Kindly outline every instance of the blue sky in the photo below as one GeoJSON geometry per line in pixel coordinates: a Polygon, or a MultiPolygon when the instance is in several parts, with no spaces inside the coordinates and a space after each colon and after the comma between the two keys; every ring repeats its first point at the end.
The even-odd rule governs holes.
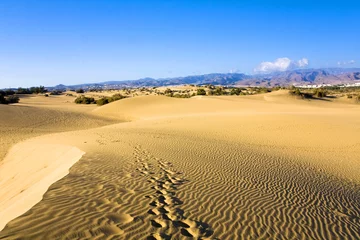
{"type": "Polygon", "coordinates": [[[347,0],[339,1],[225,1],[169,1],[65,0],[44,1],[40,0],[0,0],[0,87],[11,87],[40,85],[51,86],[61,83],[68,84],[114,80],[128,80],[146,77],[169,77],[218,72],[236,71],[250,73],[263,62],[269,62],[269,66],[276,66],[276,59],[285,58],[293,65],[305,57],[308,61],[307,67],[360,67],[360,2],[347,0]]]}

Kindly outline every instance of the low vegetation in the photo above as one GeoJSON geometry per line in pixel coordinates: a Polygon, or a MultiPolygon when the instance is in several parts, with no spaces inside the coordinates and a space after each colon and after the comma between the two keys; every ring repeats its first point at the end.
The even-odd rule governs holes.
{"type": "Polygon", "coordinates": [[[62,93],[62,91],[57,90],[53,90],[55,91],[50,92],[50,95],[61,95],[62,93]]]}
{"type": "Polygon", "coordinates": [[[327,91],[325,89],[319,88],[318,89],[314,89],[314,96],[318,98],[323,98],[327,96],[327,91]]]}
{"type": "Polygon", "coordinates": [[[313,96],[313,94],[306,92],[299,91],[301,90],[298,88],[291,88],[293,89],[289,90],[289,93],[294,96],[300,97],[306,99],[312,98],[313,96]]]}
{"type": "Polygon", "coordinates": [[[0,104],[7,104],[18,103],[20,99],[19,98],[19,97],[15,95],[15,91],[11,90],[0,90],[0,104]]]}
{"type": "Polygon", "coordinates": [[[19,97],[15,95],[5,96],[0,95],[0,104],[7,104],[18,103],[20,99],[19,98],[19,97]]]}
{"type": "Polygon", "coordinates": [[[197,90],[197,95],[206,95],[206,93],[205,89],[201,88],[200,88],[198,89],[197,90]]]}
{"type": "Polygon", "coordinates": [[[103,97],[97,100],[94,100],[96,99],[92,97],[80,96],[75,99],[75,103],[78,104],[96,104],[100,106],[116,101],[120,100],[121,99],[126,98],[126,97],[120,94],[116,94],[110,97],[103,97]]]}
{"type": "Polygon", "coordinates": [[[48,90],[43,86],[39,86],[39,87],[23,88],[18,88],[16,93],[19,94],[40,94],[48,92],[48,90]]]}
{"type": "Polygon", "coordinates": [[[82,89],[78,89],[74,92],[79,93],[84,93],[86,92],[82,89]]]}
{"type": "Polygon", "coordinates": [[[75,100],[75,103],[78,104],[95,104],[96,102],[94,98],[90,97],[80,96],[81,97],[77,97],[75,100]]]}
{"type": "Polygon", "coordinates": [[[105,97],[101,98],[96,101],[97,105],[101,106],[112,102],[120,100],[124,98],[126,98],[126,97],[120,94],[116,94],[111,97],[105,97]]]}

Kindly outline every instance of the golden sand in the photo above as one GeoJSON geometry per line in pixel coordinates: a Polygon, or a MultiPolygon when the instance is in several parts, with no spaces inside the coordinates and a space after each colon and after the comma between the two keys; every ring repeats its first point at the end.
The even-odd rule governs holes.
{"type": "MultiPolygon", "coordinates": [[[[54,179],[47,181],[47,186],[53,183],[35,206],[22,215],[9,222],[0,233],[0,239],[147,239],[180,239],[188,237],[230,239],[360,239],[360,139],[360,106],[340,101],[301,100],[291,97],[284,90],[263,95],[235,97],[195,97],[188,99],[178,99],[159,96],[145,96],[126,99],[100,107],[90,106],[76,106],[70,103],[61,102],[65,97],[61,96],[53,103],[38,104],[29,102],[27,107],[35,111],[48,111],[48,120],[37,128],[33,127],[39,137],[14,145],[26,151],[27,144],[50,144],[54,146],[72,146],[86,154],[71,167],[68,175],[53,184],[54,179]],[[57,126],[55,115],[64,116],[63,125],[57,126]],[[42,135],[40,129],[46,129],[47,135],[42,135]]],[[[48,158],[30,157],[26,160],[30,170],[21,174],[25,176],[43,161],[54,162],[57,156],[47,151],[48,158]]],[[[10,114],[8,118],[0,120],[11,129],[15,128],[18,117],[10,114]]],[[[11,111],[24,106],[7,106],[0,112],[11,111]]],[[[7,174],[15,176],[21,169],[12,168],[7,174]]],[[[14,138],[11,144],[33,135],[14,138]]],[[[2,144],[3,151],[9,151],[9,144],[2,144]]],[[[10,152],[4,162],[13,162],[10,152]]],[[[0,194],[1,201],[9,201],[4,194],[0,194]]],[[[7,143],[7,139],[1,135],[1,142],[7,143]]],[[[69,165],[63,166],[62,173],[66,172],[69,165]]],[[[20,127],[16,133],[20,136],[23,131],[20,127]]],[[[33,186],[23,177],[24,183],[33,186]]],[[[53,171],[49,171],[47,176],[53,175],[53,171]]],[[[1,205],[0,214],[5,211],[1,205]]]]}

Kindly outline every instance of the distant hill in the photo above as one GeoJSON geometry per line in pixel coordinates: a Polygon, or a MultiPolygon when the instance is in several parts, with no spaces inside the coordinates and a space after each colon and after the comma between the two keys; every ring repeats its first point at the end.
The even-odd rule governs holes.
{"type": "Polygon", "coordinates": [[[99,83],[86,84],[82,84],[67,86],[61,84],[54,87],[48,89],[57,89],[82,88],[86,89],[91,88],[108,88],[141,87],[148,87],[169,86],[173,85],[196,84],[196,85],[203,84],[226,85],[232,85],[237,82],[249,78],[249,76],[244,74],[238,73],[230,73],[226,74],[218,73],[214,73],[210,74],[200,75],[183,77],[169,78],[163,78],[159,79],[147,78],[135,80],[115,81],[110,81],[99,83]]]}
{"type": "Polygon", "coordinates": [[[76,89],[80,88],[89,89],[93,88],[112,89],[124,88],[143,87],[153,87],[179,85],[189,84],[200,85],[206,84],[236,86],[284,86],[310,84],[333,84],[352,83],[360,80],[360,69],[358,68],[347,69],[343,68],[327,68],[325,69],[302,69],[282,72],[278,72],[266,74],[248,75],[240,73],[215,73],[182,77],[156,79],[150,78],[145,78],[136,80],[114,81],[109,81],[98,83],[73,85],[69,86],[62,85],[58,85],[54,87],[49,87],[49,89],[76,89]]]}
{"type": "Polygon", "coordinates": [[[303,85],[304,84],[330,84],[332,85],[346,83],[350,83],[360,80],[360,69],[302,69],[300,70],[296,70],[281,72],[274,73],[262,75],[255,75],[250,79],[237,83],[243,85],[273,86],[303,85]]]}

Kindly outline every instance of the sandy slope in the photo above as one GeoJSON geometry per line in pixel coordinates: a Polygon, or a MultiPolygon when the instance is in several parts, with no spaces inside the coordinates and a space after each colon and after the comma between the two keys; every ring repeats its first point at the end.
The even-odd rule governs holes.
{"type": "Polygon", "coordinates": [[[1,194],[0,203],[1,208],[0,215],[0,229],[3,229],[7,222],[24,213],[41,200],[43,195],[51,184],[57,181],[68,174],[68,170],[75,162],[79,160],[84,153],[75,147],[57,144],[47,144],[42,141],[38,142],[33,140],[29,140],[15,145],[10,151],[5,159],[2,163],[0,169],[0,196],[1,194]]]}
{"type": "Polygon", "coordinates": [[[0,105],[0,162],[4,158],[6,153],[12,145],[20,141],[36,136],[43,135],[48,133],[68,131],[92,128],[114,123],[115,121],[107,119],[102,116],[96,116],[87,114],[97,107],[93,105],[87,106],[81,106],[73,104],[74,98],[63,96],[51,96],[47,98],[43,96],[26,96],[26,95],[21,98],[21,103],[14,105],[0,105]]]}
{"type": "Polygon", "coordinates": [[[23,215],[11,221],[0,234],[0,239],[146,239],[166,238],[181,239],[185,237],[231,239],[360,239],[360,141],[357,136],[360,132],[360,107],[356,105],[323,101],[306,101],[295,99],[280,91],[269,94],[246,97],[197,97],[189,99],[177,99],[155,96],[148,96],[126,99],[92,110],[92,117],[109,116],[114,119],[132,121],[93,129],[46,135],[35,140],[49,144],[65,144],[73,146],[87,153],[70,170],[70,174],[51,185],[41,201],[23,215]]]}

